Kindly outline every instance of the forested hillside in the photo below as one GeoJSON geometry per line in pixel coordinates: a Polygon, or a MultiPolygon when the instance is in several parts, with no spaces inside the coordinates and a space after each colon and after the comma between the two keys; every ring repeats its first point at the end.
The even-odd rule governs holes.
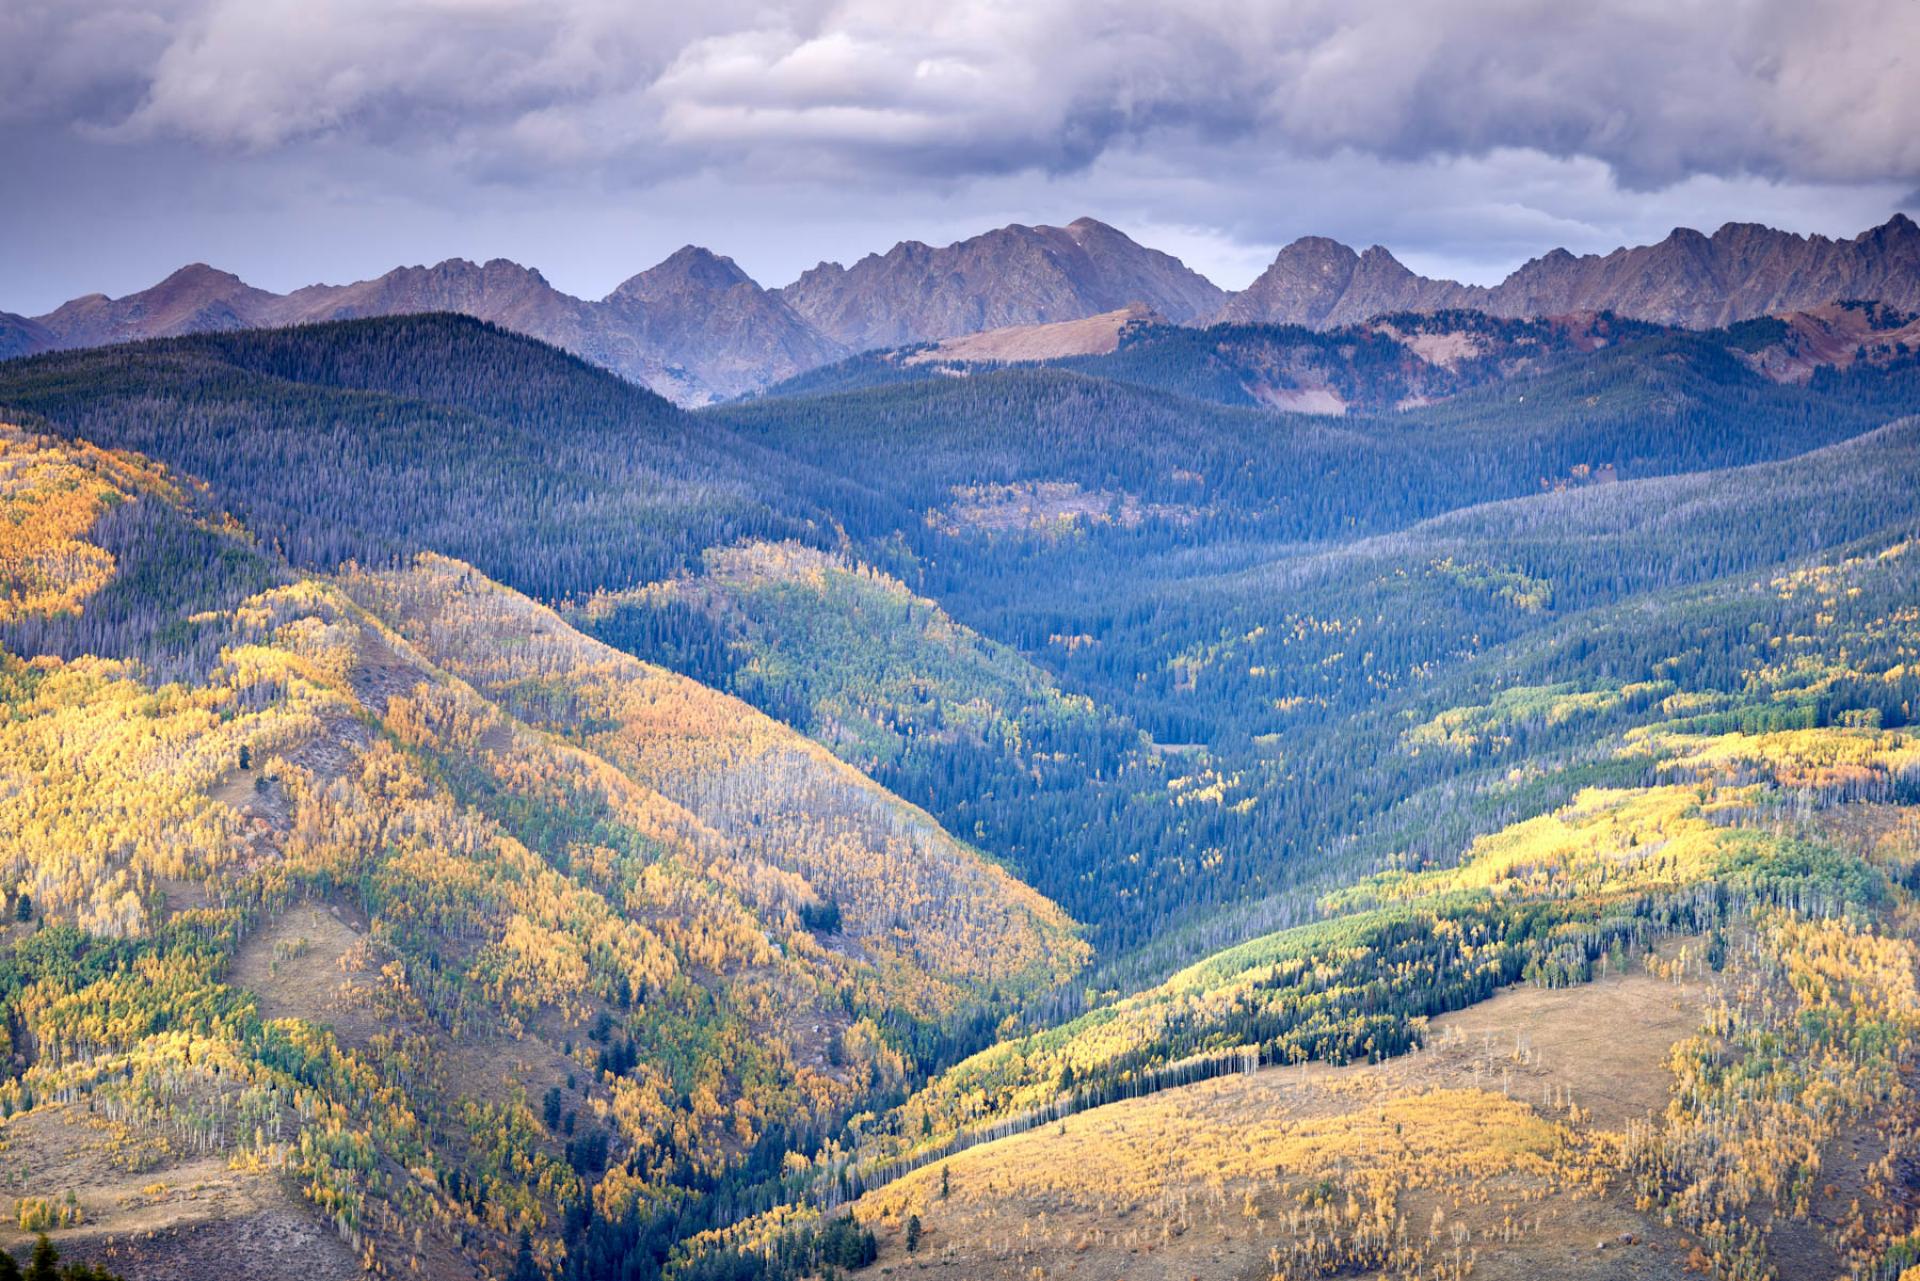
{"type": "MultiPolygon", "coordinates": [[[[847,1113],[985,1034],[1010,1008],[1072,975],[1086,951],[1058,909],[819,747],[734,700],[595,644],[523,597],[450,560],[400,570],[288,580],[193,621],[221,642],[206,670],[163,685],[141,663],[91,656],[4,657],[7,717],[0,725],[0,871],[8,888],[1,1099],[14,1188],[37,1195],[61,1225],[133,1226],[126,1197],[191,1228],[208,1215],[183,1188],[216,1162],[239,1198],[273,1214],[282,1180],[328,1216],[345,1256],[381,1272],[509,1267],[522,1233],[539,1260],[641,1258],[660,1225],[724,1222],[779,1170],[782,1156],[831,1141],[847,1113]]],[[[86,537],[88,506],[158,503],[188,522],[183,487],[138,458],[13,436],[5,498],[32,539],[8,549],[12,620],[74,616],[114,588],[114,556],[86,537]]]]}
{"type": "MultiPolygon", "coordinates": [[[[1054,1029],[1012,1039],[955,1066],[871,1128],[843,1183],[891,1245],[937,1232],[943,1257],[980,1275],[1015,1275],[1079,1255],[1168,1253],[1164,1271],[1181,1265],[1171,1239],[1197,1227],[1218,1245],[1251,1219],[1273,1276],[1304,1277],[1344,1268],[1463,1275],[1464,1246],[1502,1277],[1579,1253],[1557,1221],[1570,1201],[1597,1200],[1631,1247],[1693,1251],[1691,1270],[1730,1277],[1893,1276],[1911,1261],[1915,1211],[1896,1186],[1914,1135],[1910,1077],[1920,1052],[1913,889],[1920,867],[1920,746],[1906,730],[1917,701],[1916,548],[1911,525],[1806,561],[1617,609],[1561,639],[1556,686],[1524,684],[1538,645],[1488,657],[1503,675],[1492,699],[1405,724],[1400,748],[1410,756],[1524,761],[1527,770],[1568,775],[1566,800],[1441,856],[1414,858],[1322,897],[1323,920],[1251,941],[1054,1029]],[[1675,1025],[1671,1058],[1644,1064],[1663,1104],[1622,1114],[1608,1082],[1549,1074],[1537,1112],[1513,1084],[1542,1077],[1524,1029],[1492,1053],[1448,1056],[1458,1012],[1518,983],[1552,991],[1642,973],[1679,985],[1700,1029],[1675,1025]],[[1365,1102],[1332,1131],[1316,1121],[1342,1092],[1286,1065],[1376,1063],[1428,1046],[1414,1067],[1346,1085],[1365,1102]],[[1192,1083],[1273,1070],[1274,1113],[1232,1121],[1243,1087],[1192,1083]],[[1067,1230],[1009,1230],[1043,1205],[1067,1230]],[[1160,1199],[1164,1181],[1192,1184],[1200,1204],[1160,1199]],[[1023,1155],[973,1160],[970,1148],[1010,1141],[1023,1155]],[[1167,1091],[1153,1112],[1104,1107],[1167,1091]],[[1123,1222],[1094,1208],[1117,1203],[1148,1211],[1123,1222]],[[1860,1133],[1885,1135],[1885,1149],[1846,1150],[1860,1133]],[[1582,766],[1599,759],[1616,766],[1603,784],[1582,766]]],[[[708,1248],[775,1259],[801,1213],[710,1238],[708,1248]]],[[[1610,1275],[1590,1262],[1554,1265],[1569,1274],[1610,1275]]],[[[813,1199],[830,1211],[840,1198],[830,1185],[813,1199]]]]}
{"type": "Polygon", "coordinates": [[[1273,326],[1133,335],[1109,355],[685,412],[556,350],[467,319],[427,316],[212,334],[0,362],[0,541],[0,1247],[50,1228],[65,1255],[160,1279],[215,1251],[244,1276],[742,1280],[946,1261],[959,1275],[1298,1276],[1613,1276],[1581,1233],[1664,1251],[1647,1275],[1896,1277],[1917,1240],[1900,1182],[1911,1144],[1920,569],[1920,371],[1899,351],[1774,378],[1815,339],[1771,325],[1689,335],[1595,318],[1578,334],[1522,322],[1409,317],[1388,352],[1273,326]],[[1412,342],[1474,331],[1487,345],[1437,403],[1315,417],[1233,402],[1228,382],[1307,355],[1388,389],[1412,342]],[[1610,1019],[1638,1030],[1615,1072],[1573,1032],[1610,1019]]]}
{"type": "Polygon", "coordinates": [[[329,570],[346,560],[386,564],[426,548],[459,557],[516,588],[547,598],[646,581],[692,560],[703,547],[745,536],[804,536],[810,525],[767,479],[777,466],[660,398],[543,344],[464,318],[431,315],[189,337],[32,358],[0,367],[0,414],[75,439],[142,452],[202,480],[249,529],[300,567],[329,570]]]}
{"type": "Polygon", "coordinates": [[[581,628],[623,649],[645,654],[745,699],[811,735],[906,799],[928,807],[948,829],[967,836],[1078,917],[1114,925],[1116,904],[1148,894],[1152,880],[1165,874],[1161,852],[1185,848],[1195,832],[1182,798],[1187,768],[1177,755],[1160,751],[1139,729],[1082,695],[1068,695],[1033,661],[956,623],[939,606],[878,571],[800,545],[755,543],[708,552],[703,573],[594,597],[571,615],[581,628]]]}

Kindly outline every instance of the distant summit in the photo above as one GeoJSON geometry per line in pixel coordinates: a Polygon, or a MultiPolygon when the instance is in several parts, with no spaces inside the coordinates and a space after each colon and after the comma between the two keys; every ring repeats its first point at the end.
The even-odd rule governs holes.
{"type": "Polygon", "coordinates": [[[1705,329],[1773,313],[1808,310],[1837,300],[1870,299],[1904,310],[1920,310],[1920,227],[1902,213],[1853,239],[1802,236],[1753,224],[1729,223],[1711,236],[1681,228],[1656,244],[1576,257],[1561,248],[1525,264],[1496,287],[1478,287],[1416,275],[1378,245],[1360,253],[1322,237],[1305,237],[1284,248],[1264,273],[1213,315],[1216,321],[1289,323],[1328,329],[1396,312],[1471,309],[1511,319],[1600,311],[1663,324],[1705,329]]]}
{"type": "Polygon", "coordinates": [[[939,340],[992,329],[1081,319],[1141,303],[1177,323],[1191,323],[1217,310],[1227,295],[1171,255],[1144,247],[1105,223],[1083,217],[1063,227],[1010,225],[938,249],[916,241],[901,242],[886,253],[866,256],[850,268],[824,262],[778,292],[801,316],[852,350],[939,340]]]}
{"type": "Polygon", "coordinates": [[[253,288],[230,274],[197,264],[178,271],[151,289],[114,300],[95,294],[69,303],[37,321],[0,321],[0,353],[13,354],[208,331],[441,311],[469,315],[554,344],[688,405],[725,399],[844,355],[727,259],[691,245],[626,282],[604,301],[583,300],[557,290],[537,271],[501,258],[479,264],[463,259],[396,269],[374,279],[343,285],[313,284],[284,296],[253,288]]]}
{"type": "MultiPolygon", "coordinates": [[[[1420,276],[1379,245],[1360,251],[1327,237],[1307,236],[1288,245],[1247,289],[1230,295],[1172,256],[1089,217],[1060,226],[1012,224],[942,247],[906,240],[848,266],[822,262],[782,289],[765,290],[730,258],[690,244],[597,300],[579,299],[555,289],[538,271],[504,259],[403,267],[371,280],[272,294],[203,263],[183,267],[150,289],[116,299],[93,293],[35,319],[0,312],[0,357],[154,337],[349,318],[445,311],[470,315],[555,344],[689,406],[734,398],[863,351],[952,340],[974,334],[1087,321],[1138,306],[1175,325],[1284,322],[1326,331],[1397,314],[1468,310],[1516,320],[1608,311],[1625,318],[1700,329],[1864,299],[1907,312],[1920,311],[1920,226],[1900,214],[1850,240],[1801,235],[1732,222],[1711,235],[1680,228],[1659,243],[1578,257],[1560,248],[1536,258],[1491,288],[1420,276]]],[[[1113,328],[1102,323],[1088,329],[992,340],[978,350],[1086,344],[1113,328]]]]}

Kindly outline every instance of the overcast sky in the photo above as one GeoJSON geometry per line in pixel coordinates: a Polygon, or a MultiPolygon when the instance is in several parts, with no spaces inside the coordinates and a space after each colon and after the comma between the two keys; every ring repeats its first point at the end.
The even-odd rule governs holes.
{"type": "Polygon", "coordinates": [[[185,261],[209,261],[270,289],[366,277],[403,263],[504,256],[539,268],[560,288],[595,297],[689,241],[729,254],[765,285],[783,284],[821,258],[848,261],[907,237],[941,243],[1004,223],[1102,218],[1236,288],[1298,234],[1384,244],[1416,269],[1486,282],[1556,244],[1585,253],[1736,219],[1846,236],[1920,204],[1920,0],[839,0],[0,0],[0,309],[36,314],[75,294],[142,289],[185,261]]]}

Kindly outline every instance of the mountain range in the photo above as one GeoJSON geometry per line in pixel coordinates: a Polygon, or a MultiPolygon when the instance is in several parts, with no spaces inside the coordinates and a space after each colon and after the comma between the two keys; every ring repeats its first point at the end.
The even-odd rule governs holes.
{"type": "Polygon", "coordinates": [[[1386,314],[1473,310],[1508,319],[1596,312],[1688,328],[1705,328],[1847,300],[1873,300],[1904,311],[1920,310],[1920,226],[1900,214],[1852,239],[1803,236],[1754,224],[1728,224],[1710,236],[1680,228],[1657,244],[1580,257],[1556,248],[1489,288],[1417,275],[1377,244],[1361,252],[1324,236],[1297,239],[1245,290],[1229,294],[1181,262],[1089,217],[1059,227],[1010,225],[940,248],[909,240],[852,264],[822,263],[783,288],[766,290],[726,257],[689,245],[595,301],[556,290],[538,271],[504,260],[401,267],[372,280],[271,293],[202,263],[184,267],[149,289],[119,298],[88,294],[37,318],[0,313],[0,358],[146,338],[433,311],[468,314],[553,343],[688,406],[732,399],[860,352],[941,341],[987,330],[1087,319],[1139,304],[1175,325],[1278,323],[1323,330],[1358,324],[1386,314]]]}
{"type": "Polygon", "coordinates": [[[1377,244],[1361,253],[1326,237],[1305,237],[1285,247],[1265,272],[1214,315],[1215,321],[1289,323],[1321,328],[1361,323],[1383,314],[1463,309],[1509,318],[1543,317],[1585,311],[1610,311],[1629,318],[1694,328],[1712,328],[1760,316],[1847,300],[1874,300],[1908,311],[1920,306],[1920,227],[1902,213],[1850,240],[1795,235],[1756,224],[1729,223],[1711,235],[1678,228],[1660,243],[1577,257],[1561,248],[1528,262],[1496,286],[1480,287],[1417,275],[1377,244]]]}

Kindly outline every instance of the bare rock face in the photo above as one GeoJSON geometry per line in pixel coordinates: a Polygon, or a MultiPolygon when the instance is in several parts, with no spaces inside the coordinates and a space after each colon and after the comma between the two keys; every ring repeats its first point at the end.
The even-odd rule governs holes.
{"type": "Polygon", "coordinates": [[[1798,235],[1751,224],[1728,224],[1710,236],[1680,228],[1659,243],[1580,257],[1559,249],[1527,263],[1496,287],[1475,287],[1417,276],[1377,246],[1360,255],[1334,241],[1309,237],[1286,247],[1262,276],[1213,315],[1214,321],[1290,323],[1322,328],[1351,324],[1396,311],[1480,310],[1499,317],[1518,318],[1601,311],[1663,324],[1707,329],[1771,313],[1802,310],[1845,299],[1872,299],[1903,310],[1920,310],[1920,227],[1901,213],[1851,240],[1798,235]]]}
{"type": "Polygon", "coordinates": [[[1081,319],[1140,303],[1178,323],[1190,323],[1217,309],[1226,295],[1172,256],[1141,246],[1116,229],[1088,218],[1061,227],[1012,225],[938,249],[919,242],[902,242],[883,255],[869,255],[849,268],[825,262],[780,291],[783,299],[814,326],[851,350],[904,345],[994,329],[1081,319]]]}
{"type": "Polygon", "coordinates": [[[1324,329],[1364,323],[1374,317],[1393,313],[1434,311],[1464,305],[1459,299],[1464,287],[1418,276],[1378,245],[1361,253],[1325,237],[1305,237],[1284,248],[1274,262],[1248,289],[1234,296],[1212,319],[1232,323],[1286,323],[1324,329]]]}
{"type": "Polygon", "coordinates": [[[1233,295],[1213,319],[1221,323],[1286,323],[1318,328],[1329,325],[1329,317],[1348,294],[1360,257],[1347,245],[1326,237],[1313,236],[1300,238],[1282,249],[1272,264],[1246,289],[1233,295]]]}

